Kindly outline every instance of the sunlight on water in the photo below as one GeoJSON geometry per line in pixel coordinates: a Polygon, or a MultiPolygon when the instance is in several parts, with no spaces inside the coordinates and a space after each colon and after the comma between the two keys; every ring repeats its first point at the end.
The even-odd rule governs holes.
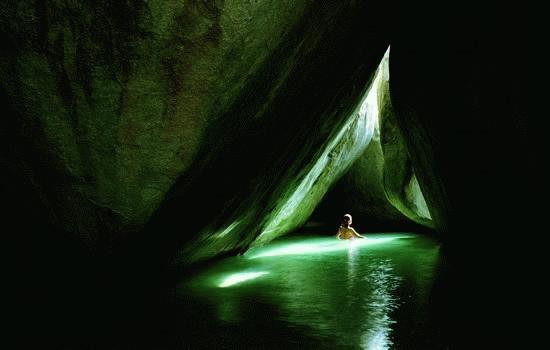
{"type": "Polygon", "coordinates": [[[347,250],[354,247],[356,248],[386,243],[402,237],[383,237],[348,240],[337,240],[333,238],[327,238],[323,239],[311,240],[306,243],[294,243],[283,245],[278,245],[274,244],[274,247],[265,247],[252,249],[245,255],[251,259],[267,257],[290,255],[296,255],[319,254],[347,250]]]}
{"type": "Polygon", "coordinates": [[[219,287],[223,287],[222,288],[231,286],[250,280],[255,279],[259,277],[268,273],[269,272],[263,271],[261,272],[247,272],[235,273],[230,275],[223,279],[222,283],[219,284],[219,287]]]}
{"type": "Polygon", "coordinates": [[[178,285],[178,292],[187,308],[197,307],[185,312],[200,315],[201,324],[191,325],[192,331],[198,334],[195,338],[186,338],[186,342],[200,348],[216,347],[222,338],[226,347],[268,348],[356,348],[373,350],[400,348],[405,344],[416,344],[424,338],[418,337],[432,332],[432,328],[424,328],[431,287],[439,250],[438,244],[429,238],[410,234],[366,234],[368,238],[349,241],[340,241],[333,237],[292,237],[281,239],[263,247],[256,247],[242,256],[224,259],[178,285]],[[396,326],[404,317],[407,321],[407,333],[396,333],[396,326]]]}

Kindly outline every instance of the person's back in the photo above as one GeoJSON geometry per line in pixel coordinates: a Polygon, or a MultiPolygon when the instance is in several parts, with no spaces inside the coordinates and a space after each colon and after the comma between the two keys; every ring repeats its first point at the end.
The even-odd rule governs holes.
{"type": "Polygon", "coordinates": [[[341,226],[340,227],[338,233],[338,238],[343,239],[349,239],[354,238],[356,237],[356,233],[354,229],[341,226]]]}
{"type": "Polygon", "coordinates": [[[351,227],[352,219],[351,215],[349,214],[345,214],[347,215],[344,215],[343,221],[341,225],[338,230],[338,232],[336,236],[338,239],[344,239],[365,238],[359,234],[351,227]]]}

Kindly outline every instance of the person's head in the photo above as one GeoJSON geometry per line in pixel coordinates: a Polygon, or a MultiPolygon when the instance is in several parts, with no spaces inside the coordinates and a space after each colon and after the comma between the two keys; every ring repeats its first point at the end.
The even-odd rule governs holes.
{"type": "Polygon", "coordinates": [[[349,214],[345,214],[343,218],[343,226],[348,227],[352,224],[352,216],[349,214]]]}

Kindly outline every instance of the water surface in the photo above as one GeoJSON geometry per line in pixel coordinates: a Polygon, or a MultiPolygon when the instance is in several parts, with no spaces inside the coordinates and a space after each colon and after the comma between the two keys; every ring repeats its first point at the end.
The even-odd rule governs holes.
{"type": "Polygon", "coordinates": [[[429,237],[411,234],[370,234],[364,240],[340,241],[333,238],[307,235],[283,238],[266,246],[249,250],[245,255],[222,260],[180,283],[177,290],[181,336],[180,345],[184,348],[288,348],[411,349],[437,348],[438,328],[430,320],[430,295],[438,263],[438,244],[429,237]]]}

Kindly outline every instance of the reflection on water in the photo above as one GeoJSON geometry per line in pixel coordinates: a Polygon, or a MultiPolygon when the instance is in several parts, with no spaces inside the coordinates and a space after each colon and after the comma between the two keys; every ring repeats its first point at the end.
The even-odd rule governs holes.
{"type": "Polygon", "coordinates": [[[180,313],[194,315],[193,323],[182,321],[187,333],[190,329],[196,334],[195,338],[181,339],[182,345],[193,347],[232,347],[245,346],[277,348],[348,348],[369,349],[414,348],[415,336],[429,337],[431,331],[424,322],[432,280],[437,261],[438,245],[424,236],[400,234],[387,235],[371,235],[365,240],[339,241],[332,238],[305,237],[285,239],[265,247],[253,249],[243,256],[226,259],[189,280],[182,281],[178,289],[178,296],[183,306],[180,313]]]}
{"type": "Polygon", "coordinates": [[[395,299],[391,293],[397,288],[400,279],[393,274],[390,259],[385,259],[377,262],[375,267],[366,278],[368,282],[372,285],[372,290],[370,295],[362,298],[367,305],[369,317],[364,321],[362,329],[362,343],[364,349],[388,349],[392,343],[389,336],[390,332],[390,326],[394,321],[389,317],[390,313],[396,306],[395,299]]]}
{"type": "Polygon", "coordinates": [[[245,272],[232,274],[225,278],[223,280],[218,286],[223,288],[225,287],[229,287],[242,282],[260,277],[261,276],[268,273],[269,272],[263,271],[261,272],[245,272]]]}

